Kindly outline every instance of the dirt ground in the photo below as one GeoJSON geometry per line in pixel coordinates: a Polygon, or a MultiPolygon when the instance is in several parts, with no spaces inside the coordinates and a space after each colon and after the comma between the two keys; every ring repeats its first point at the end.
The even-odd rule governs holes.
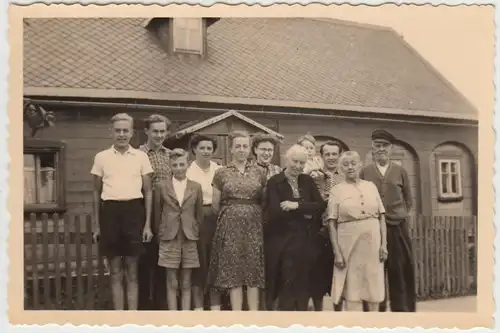
{"type": "MultiPolygon", "coordinates": [[[[436,300],[424,301],[417,303],[417,311],[420,312],[476,312],[476,306],[477,296],[466,296],[464,297],[452,298],[436,300]]],[[[325,297],[324,302],[324,311],[333,311],[333,308],[331,300],[329,297],[325,297]]]]}

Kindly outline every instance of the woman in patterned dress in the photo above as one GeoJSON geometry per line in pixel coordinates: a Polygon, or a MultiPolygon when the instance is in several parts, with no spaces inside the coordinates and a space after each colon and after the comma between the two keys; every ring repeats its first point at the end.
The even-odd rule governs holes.
{"type": "Polygon", "coordinates": [[[286,167],[284,171],[270,178],[267,184],[266,197],[267,215],[269,219],[267,229],[268,234],[266,248],[267,274],[266,278],[268,302],[278,299],[278,307],[280,311],[307,311],[308,303],[310,296],[310,284],[311,270],[320,252],[316,243],[317,239],[316,223],[325,209],[326,205],[312,177],[303,173],[307,158],[307,150],[296,143],[286,152],[286,167]]]}
{"type": "Polygon", "coordinates": [[[229,136],[229,142],[232,160],[227,166],[218,170],[214,176],[213,183],[213,196],[212,203],[218,214],[218,220],[212,247],[212,253],[209,271],[209,286],[221,291],[229,290],[232,311],[241,311],[243,303],[243,288],[246,287],[247,293],[248,307],[250,311],[257,311],[259,302],[259,289],[264,288],[264,261],[262,215],[262,209],[263,193],[266,181],[265,175],[254,163],[248,162],[250,151],[250,137],[248,133],[241,131],[234,131],[229,136]]]}

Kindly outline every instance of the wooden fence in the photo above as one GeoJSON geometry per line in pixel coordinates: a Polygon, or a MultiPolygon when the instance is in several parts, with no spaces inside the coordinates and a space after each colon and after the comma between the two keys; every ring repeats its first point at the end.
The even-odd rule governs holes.
{"type": "MultiPolygon", "coordinates": [[[[73,215],[67,214],[61,217],[56,214],[50,217],[45,214],[38,219],[33,213],[25,222],[24,245],[24,271],[25,309],[98,310],[112,310],[108,267],[98,252],[97,245],[92,242],[91,215],[73,215]]],[[[418,298],[423,299],[440,298],[470,294],[475,292],[477,277],[477,232],[476,219],[472,217],[453,216],[449,217],[421,217],[410,220],[410,233],[413,243],[415,274],[418,298]]]]}

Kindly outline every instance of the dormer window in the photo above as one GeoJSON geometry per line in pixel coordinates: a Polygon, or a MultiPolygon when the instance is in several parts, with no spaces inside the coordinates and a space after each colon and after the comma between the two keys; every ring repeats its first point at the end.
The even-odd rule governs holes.
{"type": "Polygon", "coordinates": [[[172,30],[173,36],[172,40],[173,52],[187,53],[203,55],[204,51],[204,35],[203,18],[173,18],[172,30]]]}

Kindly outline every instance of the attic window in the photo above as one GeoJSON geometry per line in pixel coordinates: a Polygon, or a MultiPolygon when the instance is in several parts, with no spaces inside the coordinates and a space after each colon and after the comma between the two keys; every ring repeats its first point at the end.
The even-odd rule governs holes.
{"type": "Polygon", "coordinates": [[[200,18],[173,18],[173,52],[180,52],[203,55],[203,20],[200,18]]]}

